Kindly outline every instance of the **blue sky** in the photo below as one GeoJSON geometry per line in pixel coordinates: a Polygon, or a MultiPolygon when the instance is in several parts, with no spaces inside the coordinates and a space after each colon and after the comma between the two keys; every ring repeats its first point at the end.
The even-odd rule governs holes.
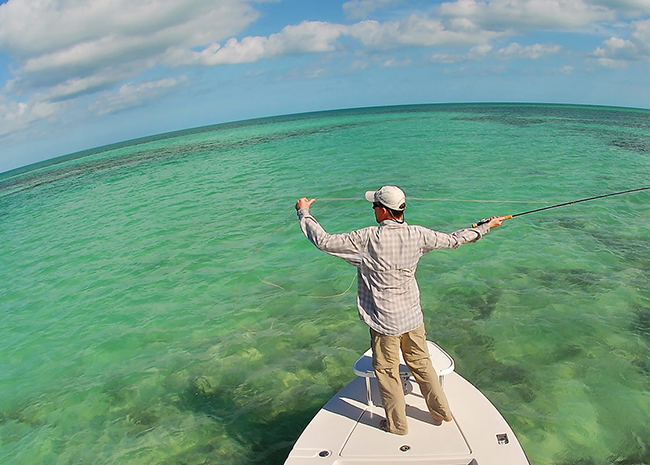
{"type": "Polygon", "coordinates": [[[143,136],[211,124],[272,115],[352,107],[420,103],[475,102],[539,102],[591,104],[650,108],[650,0],[451,0],[447,1],[385,0],[0,0],[0,172],[76,151],[143,136]]]}

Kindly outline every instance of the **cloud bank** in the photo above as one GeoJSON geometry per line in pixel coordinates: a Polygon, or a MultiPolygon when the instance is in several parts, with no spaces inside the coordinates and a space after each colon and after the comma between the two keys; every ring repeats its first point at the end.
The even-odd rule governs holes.
{"type": "Polygon", "coordinates": [[[99,116],[143,105],[150,99],[160,98],[178,87],[192,85],[188,70],[209,67],[247,64],[309,54],[331,54],[353,57],[349,69],[360,69],[372,62],[384,67],[412,66],[418,59],[398,55],[405,50],[423,53],[421,62],[452,63],[492,60],[537,60],[567,52],[569,47],[559,44],[518,40],[527,35],[546,32],[597,33],[611,32],[584,57],[599,66],[617,68],[650,61],[650,0],[455,0],[423,8],[420,1],[413,5],[407,0],[352,0],[341,3],[341,12],[348,21],[335,22],[308,20],[288,25],[266,36],[244,34],[261,18],[257,7],[262,0],[150,0],[143,2],[128,0],[10,0],[0,6],[0,52],[10,58],[10,75],[0,92],[1,136],[20,131],[70,109],[71,102],[84,102],[85,111],[99,116]],[[403,7],[409,13],[382,20],[372,18],[403,7]]]}

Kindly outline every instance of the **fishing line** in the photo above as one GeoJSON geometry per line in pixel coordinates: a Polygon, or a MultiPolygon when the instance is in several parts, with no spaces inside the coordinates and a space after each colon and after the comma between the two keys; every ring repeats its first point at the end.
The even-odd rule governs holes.
{"type": "MultiPolygon", "coordinates": [[[[410,197],[409,200],[418,201],[454,202],[492,203],[507,203],[530,204],[549,204],[553,202],[547,201],[510,200],[492,200],[470,199],[431,198],[410,197]]],[[[348,293],[354,285],[357,276],[355,273],[350,283],[346,290],[340,293],[332,295],[313,295],[303,294],[293,290],[285,288],[281,285],[266,280],[256,275],[257,279],[263,283],[272,286],[289,293],[295,294],[302,297],[318,299],[327,299],[339,297],[348,293]]],[[[317,201],[354,201],[363,200],[356,197],[324,198],[319,197],[317,201]]],[[[259,250],[270,240],[268,239],[257,249],[259,250]]],[[[287,222],[285,221],[281,227],[287,222]]]]}
{"type": "MultiPolygon", "coordinates": [[[[614,196],[647,190],[649,190],[650,186],[639,188],[605,194],[591,197],[567,202],[540,208],[519,213],[505,216],[505,219],[509,219],[529,214],[551,209],[599,199],[614,196]]],[[[487,219],[483,219],[478,222],[473,224],[472,226],[475,227],[489,222],[491,220],[488,217],[487,219]]]]}
{"type": "MultiPolygon", "coordinates": [[[[551,204],[551,201],[540,201],[518,200],[494,200],[472,199],[462,199],[440,198],[427,198],[409,197],[408,201],[422,201],[445,202],[457,202],[486,203],[506,203],[529,204],[551,204]]],[[[318,201],[352,201],[363,200],[363,199],[352,197],[348,197],[346,198],[317,198],[318,201]]]]}
{"type": "MultiPolygon", "coordinates": [[[[238,284],[234,288],[238,291],[233,293],[232,306],[232,310],[231,310],[233,318],[239,327],[249,333],[256,334],[256,331],[242,324],[238,317],[243,313],[239,309],[239,302],[238,295],[243,294],[241,291],[245,279],[243,273],[237,278],[238,284]]],[[[283,228],[290,222],[288,218],[287,220],[282,221],[278,227],[270,231],[266,239],[241,260],[240,264],[247,265],[251,258],[259,255],[259,253],[271,240],[283,228]]],[[[272,321],[269,329],[272,329],[275,321],[272,321]]],[[[260,281],[262,280],[256,275],[260,281]]]]}
{"type": "Polygon", "coordinates": [[[282,286],[262,279],[258,275],[258,278],[262,283],[276,287],[287,292],[295,294],[302,297],[312,298],[319,299],[326,299],[339,297],[344,295],[349,292],[353,285],[357,276],[356,273],[347,289],[341,293],[333,295],[327,295],[323,296],[319,295],[310,295],[302,294],[292,290],[287,289],[282,286]]]}
{"type": "MultiPolygon", "coordinates": [[[[285,288],[279,284],[274,283],[261,278],[259,275],[255,274],[256,278],[263,283],[277,288],[289,293],[295,294],[302,297],[318,299],[328,299],[342,296],[349,292],[355,281],[357,276],[355,272],[349,286],[345,291],[332,295],[315,295],[303,294],[293,290],[285,288]]],[[[266,239],[261,243],[244,258],[241,263],[247,263],[253,256],[258,256],[260,251],[278,234],[280,230],[286,227],[290,222],[293,223],[294,221],[286,219],[276,228],[270,231],[266,239]]],[[[236,293],[233,299],[233,305],[232,310],[233,316],[237,316],[235,312],[238,304],[236,293]]],[[[240,324],[242,328],[249,332],[254,332],[253,330],[244,327],[240,324]]],[[[243,276],[240,280],[239,289],[242,286],[243,276]]]]}
{"type": "MultiPolygon", "coordinates": [[[[589,201],[625,194],[643,191],[650,190],[650,186],[605,194],[591,197],[552,205],[505,216],[505,220],[533,213],[589,201]]],[[[453,202],[492,203],[548,204],[553,202],[547,201],[507,200],[460,199],[440,198],[422,198],[412,197],[408,200],[421,201],[453,202]]],[[[258,280],[263,283],[302,297],[325,299],[339,297],[345,295],[352,287],[356,278],[356,273],[347,289],[341,293],[333,295],[322,296],[316,295],[306,295],[286,288],[280,285],[263,279],[257,276],[258,280]]],[[[342,198],[318,198],[319,201],[356,201],[361,199],[353,197],[346,197],[342,198]]],[[[487,223],[491,220],[487,218],[471,225],[474,227],[487,223]]],[[[268,239],[257,249],[259,250],[270,240],[268,239]]],[[[285,222],[279,227],[282,227],[287,223],[285,222]]],[[[274,234],[273,232],[270,237],[274,234]]]]}

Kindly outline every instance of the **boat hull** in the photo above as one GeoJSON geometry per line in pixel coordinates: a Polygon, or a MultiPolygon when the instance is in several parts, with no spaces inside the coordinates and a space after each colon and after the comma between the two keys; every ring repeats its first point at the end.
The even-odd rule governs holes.
{"type": "MultiPolygon", "coordinates": [[[[529,465],[528,460],[514,433],[500,413],[481,392],[457,373],[453,372],[445,375],[444,386],[453,414],[453,421],[436,426],[433,422],[417,384],[410,378],[406,383],[407,416],[410,434],[401,436],[388,433],[379,428],[380,421],[385,418],[383,407],[369,403],[366,383],[363,378],[357,377],[332,398],[315,416],[295,444],[285,463],[287,465],[329,464],[334,465],[389,464],[490,465],[529,465]]],[[[380,399],[374,377],[370,381],[371,399],[380,399]]]]}

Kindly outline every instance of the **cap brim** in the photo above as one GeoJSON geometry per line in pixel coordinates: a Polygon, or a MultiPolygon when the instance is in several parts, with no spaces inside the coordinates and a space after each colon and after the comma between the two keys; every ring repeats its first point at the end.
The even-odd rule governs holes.
{"type": "Polygon", "coordinates": [[[369,202],[374,202],[375,196],[376,191],[366,191],[365,195],[365,199],[369,202]]]}

